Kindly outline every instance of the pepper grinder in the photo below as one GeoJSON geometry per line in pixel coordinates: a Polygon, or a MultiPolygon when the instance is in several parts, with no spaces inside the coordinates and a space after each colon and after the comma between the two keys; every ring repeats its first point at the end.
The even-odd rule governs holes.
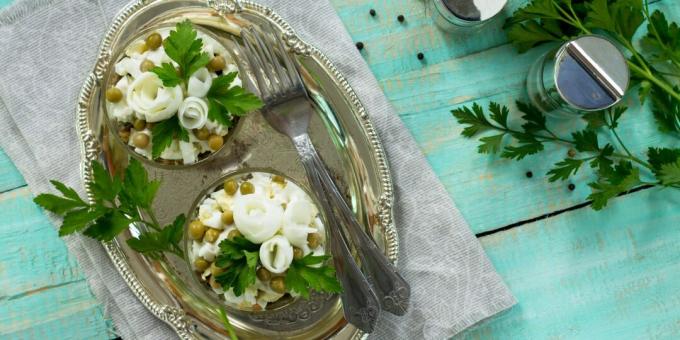
{"type": "Polygon", "coordinates": [[[602,110],[613,106],[621,101],[629,85],[629,69],[624,56],[614,44],[604,37],[595,35],[580,37],[564,44],[560,47],[543,55],[530,69],[527,79],[527,91],[531,102],[544,113],[559,117],[573,117],[585,112],[602,110]]]}
{"type": "Polygon", "coordinates": [[[490,21],[498,15],[504,8],[508,0],[430,0],[432,5],[432,15],[435,22],[439,27],[446,31],[454,31],[458,29],[479,26],[490,21]]]}

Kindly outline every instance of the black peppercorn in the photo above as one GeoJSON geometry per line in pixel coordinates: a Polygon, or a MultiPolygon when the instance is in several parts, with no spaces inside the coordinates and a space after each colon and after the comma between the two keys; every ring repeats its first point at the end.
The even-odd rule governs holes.
{"type": "Polygon", "coordinates": [[[376,11],[374,9],[370,9],[369,14],[372,16],[376,16],[376,11]]]}
{"type": "Polygon", "coordinates": [[[403,15],[398,15],[397,19],[398,19],[399,22],[404,22],[405,18],[403,15]]]}
{"type": "Polygon", "coordinates": [[[357,41],[356,46],[358,50],[362,50],[364,47],[364,46],[363,42],[358,42],[357,41]]]}
{"type": "Polygon", "coordinates": [[[527,178],[531,178],[533,177],[533,173],[531,171],[527,171],[525,175],[526,175],[527,178]]]}
{"type": "Polygon", "coordinates": [[[572,183],[571,182],[568,186],[568,189],[571,191],[575,190],[575,185],[572,183]]]}
{"type": "Polygon", "coordinates": [[[420,51],[417,55],[417,57],[419,60],[423,60],[424,58],[424,54],[421,52],[420,51]]]}

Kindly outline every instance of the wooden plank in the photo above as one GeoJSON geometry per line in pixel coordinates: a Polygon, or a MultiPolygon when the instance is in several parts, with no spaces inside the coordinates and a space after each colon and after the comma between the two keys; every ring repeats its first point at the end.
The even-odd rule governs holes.
{"type": "Polygon", "coordinates": [[[14,189],[25,185],[25,182],[23,178],[4,151],[0,148],[0,193],[14,189]]]}
{"type": "Polygon", "coordinates": [[[44,337],[64,339],[100,339],[113,337],[111,322],[104,319],[102,307],[96,300],[90,291],[84,276],[74,258],[70,256],[63,242],[58,236],[55,229],[42,212],[32,201],[32,197],[27,186],[0,194],[0,218],[3,222],[0,232],[0,304],[0,338],[35,338],[44,337]]]}
{"type": "Polygon", "coordinates": [[[102,309],[97,301],[83,292],[88,292],[89,288],[85,280],[81,279],[53,287],[47,287],[40,291],[28,292],[23,295],[0,300],[0,310],[4,316],[0,328],[0,337],[11,339],[106,339],[115,337],[111,330],[111,324],[103,321],[102,309]]]}
{"type": "MultiPolygon", "coordinates": [[[[374,1],[364,0],[331,0],[354,40],[365,42],[363,54],[386,94],[424,152],[429,161],[476,234],[575,205],[584,201],[590,192],[586,185],[593,174],[586,169],[573,179],[577,189],[572,192],[567,189],[568,183],[549,183],[544,175],[555,162],[565,157],[568,148],[552,145],[547,152],[538,157],[530,157],[520,162],[510,161],[476,153],[477,142],[460,138],[461,126],[450,116],[450,109],[476,101],[487,103],[491,100],[510,105],[524,94],[524,81],[528,68],[546,48],[519,55],[512,46],[506,44],[505,35],[501,28],[502,19],[477,30],[446,33],[436,28],[430,18],[430,10],[424,5],[430,1],[412,0],[374,1]],[[397,14],[405,14],[405,24],[397,23],[397,14]],[[421,62],[415,57],[418,52],[425,52],[425,61],[421,62]],[[367,12],[373,7],[378,15],[372,18],[367,12]],[[532,179],[525,178],[528,170],[534,174],[532,179]]],[[[622,139],[636,150],[642,150],[651,145],[680,146],[679,140],[658,134],[648,110],[635,108],[625,117],[620,128],[622,139]]],[[[664,1],[652,5],[663,10],[667,16],[680,19],[680,3],[673,1],[664,1]]],[[[577,127],[582,122],[570,121],[558,121],[551,119],[550,123],[556,131],[564,133],[577,127]]],[[[523,0],[511,1],[506,14],[523,4],[523,0]]],[[[635,107],[633,95],[628,102],[635,107]]],[[[612,136],[603,136],[610,141],[612,136]]]]}
{"type": "Polygon", "coordinates": [[[465,332],[458,338],[475,339],[554,339],[577,338],[602,339],[664,339],[680,338],[680,253],[677,248],[680,243],[680,196],[669,190],[659,191],[645,190],[613,202],[607,214],[582,209],[481,238],[481,242],[494,265],[520,303],[509,311],[465,332]]]}

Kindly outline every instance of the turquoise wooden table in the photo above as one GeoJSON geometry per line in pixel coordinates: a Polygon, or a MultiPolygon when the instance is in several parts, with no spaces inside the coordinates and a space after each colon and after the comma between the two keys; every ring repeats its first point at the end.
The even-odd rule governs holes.
{"type": "MultiPolygon", "coordinates": [[[[522,94],[526,71],[540,51],[519,55],[507,43],[499,21],[473,34],[444,34],[433,25],[424,0],[331,0],[354,40],[364,44],[363,55],[392,103],[483,245],[492,261],[519,301],[517,306],[461,334],[458,338],[552,338],[678,339],[680,333],[680,194],[669,190],[643,190],[615,199],[605,211],[595,212],[583,205],[590,190],[585,185],[593,175],[582,171],[573,181],[576,190],[570,191],[565,183],[549,183],[543,176],[554,162],[564,157],[566,149],[557,147],[542,156],[514,162],[476,153],[476,142],[460,138],[461,127],[451,118],[450,109],[477,101],[485,103],[491,100],[509,104],[522,94]],[[399,14],[406,16],[403,23],[396,21],[399,14]],[[423,61],[416,58],[417,53],[424,53],[423,61]],[[534,172],[532,179],[525,176],[527,171],[534,172]],[[369,15],[370,8],[376,11],[375,17],[369,15]]],[[[0,152],[0,218],[8,224],[0,233],[0,338],[35,338],[45,335],[60,334],[59,338],[107,338],[112,336],[110,322],[103,318],[102,309],[93,298],[74,260],[67,255],[65,247],[42,214],[30,201],[30,195],[20,176],[6,157],[0,152]],[[38,256],[34,249],[38,244],[43,248],[38,256]],[[19,237],[29,231],[33,237],[19,237]]],[[[624,117],[620,132],[625,140],[639,150],[661,143],[678,146],[677,140],[667,139],[658,134],[645,108],[637,108],[624,117]]],[[[663,0],[652,5],[676,20],[680,19],[680,2],[663,0]]],[[[510,0],[509,12],[524,2],[510,0]]]]}

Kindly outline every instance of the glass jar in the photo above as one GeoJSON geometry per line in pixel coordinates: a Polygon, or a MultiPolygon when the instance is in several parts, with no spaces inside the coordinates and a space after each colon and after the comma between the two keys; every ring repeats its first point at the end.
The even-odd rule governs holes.
{"type": "Polygon", "coordinates": [[[446,31],[454,31],[457,29],[468,27],[477,27],[487,22],[496,17],[504,8],[508,0],[430,0],[433,19],[438,26],[446,31]]]}
{"type": "Polygon", "coordinates": [[[625,58],[621,52],[612,42],[601,36],[589,35],[567,42],[557,49],[547,52],[530,68],[526,82],[527,91],[531,103],[544,113],[559,117],[573,117],[585,112],[602,110],[613,106],[622,100],[629,83],[629,70],[625,58]]]}

